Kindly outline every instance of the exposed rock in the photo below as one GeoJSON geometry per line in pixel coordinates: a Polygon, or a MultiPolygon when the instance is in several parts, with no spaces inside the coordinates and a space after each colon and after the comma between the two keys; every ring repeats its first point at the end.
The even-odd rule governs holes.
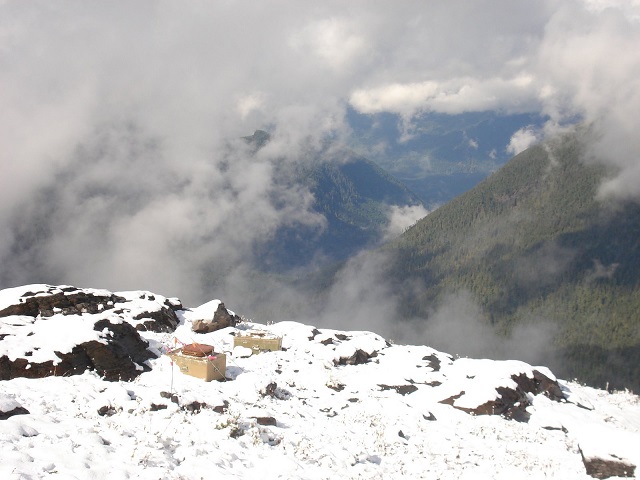
{"type": "Polygon", "coordinates": [[[377,385],[381,387],[382,391],[389,390],[395,390],[399,394],[404,395],[412,393],[419,389],[414,385],[406,385],[390,386],[382,384],[377,385]]]}
{"type": "Polygon", "coordinates": [[[275,418],[270,416],[268,417],[253,417],[258,425],[267,426],[276,426],[277,422],[275,418]]]}
{"type": "Polygon", "coordinates": [[[312,334],[309,338],[308,336],[309,341],[313,341],[315,337],[316,336],[321,334],[321,333],[317,328],[313,328],[312,332],[310,333],[312,334]]]}
{"type": "Polygon", "coordinates": [[[587,474],[595,478],[602,479],[612,477],[634,477],[636,466],[622,459],[616,458],[612,458],[608,459],[596,457],[586,457],[581,453],[583,462],[585,466],[587,474]]]}
{"type": "Polygon", "coordinates": [[[163,306],[160,310],[140,313],[133,318],[136,320],[145,320],[137,325],[136,324],[136,329],[140,331],[150,331],[158,333],[167,332],[174,332],[179,322],[179,320],[174,310],[171,306],[163,306]]]}
{"type": "Polygon", "coordinates": [[[23,407],[19,406],[11,410],[2,412],[1,410],[0,413],[0,420],[5,420],[15,415],[20,415],[29,414],[30,412],[26,409],[23,407]]]}
{"type": "Polygon", "coordinates": [[[240,317],[231,314],[226,308],[221,301],[212,319],[197,319],[192,322],[192,330],[197,333],[208,333],[228,327],[235,327],[240,321],[240,317]]]}
{"type": "Polygon", "coordinates": [[[27,292],[20,297],[19,302],[0,310],[0,317],[16,315],[51,317],[55,314],[70,315],[76,315],[84,313],[97,313],[114,308],[115,303],[125,302],[124,298],[111,294],[102,294],[70,287],[57,288],[49,285],[48,290],[40,292],[27,292]]]}
{"type": "Polygon", "coordinates": [[[106,405],[101,407],[100,407],[97,412],[99,416],[111,416],[118,412],[110,405],[106,405]]]}
{"type": "Polygon", "coordinates": [[[441,362],[439,358],[434,354],[431,355],[422,357],[422,360],[429,362],[429,366],[433,369],[434,372],[438,372],[440,370],[441,366],[441,362]]]}
{"type": "Polygon", "coordinates": [[[223,405],[219,405],[215,406],[211,409],[217,413],[221,413],[220,414],[227,412],[229,406],[229,402],[225,400],[223,401],[223,405]]]}
{"type": "Polygon", "coordinates": [[[0,358],[0,380],[8,380],[19,377],[32,378],[40,378],[48,376],[64,376],[80,374],[87,370],[94,370],[107,381],[132,380],[145,370],[144,362],[156,356],[147,349],[148,343],[142,339],[134,328],[126,322],[115,324],[106,319],[95,322],[93,329],[97,331],[106,331],[110,333],[105,336],[104,343],[93,340],[76,345],[70,352],[54,352],[60,360],[55,363],[51,360],[41,363],[32,363],[26,358],[18,358],[11,360],[5,355],[0,358]]]}
{"type": "Polygon", "coordinates": [[[159,393],[162,398],[170,399],[171,403],[179,404],[179,396],[170,392],[163,391],[159,393]]]}
{"type": "Polygon", "coordinates": [[[473,408],[457,405],[455,401],[465,395],[465,390],[439,402],[451,405],[455,408],[476,415],[503,415],[505,418],[527,423],[531,415],[525,410],[531,404],[527,393],[535,395],[543,394],[552,400],[557,401],[563,400],[564,396],[558,383],[537,370],[533,370],[533,376],[529,377],[526,373],[515,374],[510,377],[516,383],[516,388],[500,386],[496,387],[497,397],[473,408]]]}
{"type": "Polygon", "coordinates": [[[261,393],[263,397],[269,396],[276,398],[280,400],[285,400],[290,399],[291,395],[288,391],[277,386],[277,382],[270,382],[264,389],[261,393]]]}
{"type": "Polygon", "coordinates": [[[0,395],[0,420],[5,420],[11,417],[16,415],[20,415],[29,414],[30,412],[11,397],[1,394],[0,395]]]}
{"type": "Polygon", "coordinates": [[[36,285],[33,290],[16,297],[12,304],[0,310],[0,316],[5,318],[1,334],[3,341],[16,336],[12,344],[19,344],[20,337],[30,337],[41,322],[55,322],[59,329],[67,328],[62,317],[77,318],[70,320],[75,326],[86,325],[89,340],[82,342],[80,338],[70,351],[58,351],[55,344],[34,346],[33,351],[13,352],[12,356],[4,355],[0,357],[0,379],[4,380],[18,377],[35,378],[80,374],[87,370],[94,370],[108,380],[112,381],[133,379],[145,370],[144,362],[156,356],[147,349],[148,343],[140,337],[137,330],[150,330],[156,332],[174,331],[179,322],[174,310],[182,308],[179,300],[160,297],[147,292],[122,292],[116,295],[105,290],[83,289],[67,286],[36,285]],[[100,332],[99,340],[90,334],[91,330],[100,332]],[[25,321],[24,317],[33,317],[33,321],[25,321]],[[146,302],[135,303],[138,299],[146,302]]]}
{"type": "Polygon", "coordinates": [[[368,362],[370,358],[377,356],[377,351],[370,354],[361,349],[357,349],[350,357],[341,357],[337,363],[337,364],[342,365],[355,365],[364,364],[368,362]]]}
{"type": "Polygon", "coordinates": [[[336,384],[327,384],[327,387],[336,391],[337,392],[344,390],[345,386],[344,384],[338,383],[336,384]]]}
{"type": "Polygon", "coordinates": [[[192,402],[181,406],[182,411],[186,411],[192,413],[199,413],[203,408],[207,408],[208,406],[207,404],[203,402],[194,401],[192,402]]]}

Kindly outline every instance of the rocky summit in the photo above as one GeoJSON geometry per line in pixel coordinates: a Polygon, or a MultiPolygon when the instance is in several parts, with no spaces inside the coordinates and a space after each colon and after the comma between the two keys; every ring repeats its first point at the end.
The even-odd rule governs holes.
{"type": "Polygon", "coordinates": [[[4,478],[85,477],[189,479],[214,475],[218,478],[565,478],[633,477],[640,459],[640,399],[629,392],[610,393],[556,378],[548,368],[515,361],[457,358],[426,346],[394,345],[373,332],[334,330],[288,321],[267,325],[244,321],[217,299],[196,308],[186,308],[177,300],[142,291],[122,292],[49,285],[30,285],[0,291],[0,477],[4,478]],[[210,382],[190,367],[193,363],[224,369],[210,382]],[[208,347],[204,356],[173,361],[186,344],[194,351],[208,347]]]}

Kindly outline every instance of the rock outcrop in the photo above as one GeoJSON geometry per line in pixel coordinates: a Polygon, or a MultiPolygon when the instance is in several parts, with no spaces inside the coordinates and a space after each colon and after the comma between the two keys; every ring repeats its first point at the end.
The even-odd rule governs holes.
{"type": "Polygon", "coordinates": [[[46,285],[35,285],[21,291],[13,289],[3,291],[3,303],[0,307],[0,318],[4,319],[0,325],[0,380],[6,380],[18,377],[35,378],[81,374],[87,370],[94,370],[108,381],[132,380],[147,368],[144,363],[157,355],[148,349],[149,345],[139,334],[140,330],[159,332],[174,331],[179,322],[174,310],[181,308],[179,301],[156,296],[145,292],[123,292],[116,294],[104,290],[80,289],[69,286],[58,287],[46,285]]]}
{"type": "Polygon", "coordinates": [[[459,392],[440,401],[440,403],[451,405],[455,408],[474,415],[501,415],[506,418],[522,422],[528,422],[530,415],[526,408],[531,405],[530,396],[542,394],[553,401],[560,401],[565,399],[561,389],[555,378],[547,375],[536,369],[524,367],[523,363],[511,361],[517,371],[494,378],[487,378],[480,372],[476,375],[471,374],[466,376],[459,392]],[[477,402],[475,392],[478,388],[486,392],[486,385],[494,384],[494,395],[483,402],[477,402]]]}
{"type": "Polygon", "coordinates": [[[70,315],[77,315],[85,313],[95,314],[113,309],[115,304],[125,302],[124,298],[103,290],[89,290],[68,286],[55,287],[41,284],[40,289],[27,290],[12,304],[0,309],[0,317],[21,315],[34,317],[38,316],[50,317],[55,314],[70,315]]]}
{"type": "Polygon", "coordinates": [[[224,303],[220,302],[212,318],[210,319],[194,319],[192,323],[192,330],[196,333],[208,333],[228,327],[235,327],[240,321],[240,317],[228,311],[225,306],[224,303]]]}
{"type": "Polygon", "coordinates": [[[93,340],[81,343],[73,347],[70,352],[54,351],[59,360],[50,360],[39,363],[29,361],[30,352],[26,352],[25,357],[12,360],[6,355],[0,357],[0,380],[7,380],[18,377],[33,378],[40,378],[48,376],[64,376],[80,374],[87,370],[93,370],[109,381],[130,380],[136,377],[146,369],[143,363],[156,355],[147,349],[148,343],[141,338],[135,329],[127,323],[114,324],[106,320],[100,320],[94,324],[93,329],[97,331],[108,331],[106,342],[93,340]]]}
{"type": "Polygon", "coordinates": [[[612,458],[607,459],[598,457],[586,457],[582,454],[583,463],[584,463],[587,474],[595,478],[603,479],[613,477],[634,477],[636,467],[629,462],[622,459],[612,458]]]}
{"type": "Polygon", "coordinates": [[[12,398],[3,394],[0,394],[0,420],[5,420],[13,416],[18,415],[25,415],[30,413],[29,411],[12,398]]]}

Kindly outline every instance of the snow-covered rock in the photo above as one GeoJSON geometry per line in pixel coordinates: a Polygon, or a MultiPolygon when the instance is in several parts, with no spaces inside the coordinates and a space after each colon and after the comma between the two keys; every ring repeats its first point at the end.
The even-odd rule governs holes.
{"type": "Polygon", "coordinates": [[[29,411],[20,405],[15,399],[4,394],[0,393],[0,420],[4,420],[15,415],[20,415],[29,414],[29,411]]]}
{"type": "MultiPolygon", "coordinates": [[[[29,412],[0,422],[0,478],[47,478],[54,474],[66,478],[98,478],[191,479],[213,476],[220,478],[385,478],[546,478],[579,479],[612,474],[629,475],[640,461],[640,400],[629,392],[610,393],[556,379],[548,369],[521,362],[455,358],[426,346],[392,345],[375,333],[337,331],[287,321],[267,326],[246,322],[209,333],[193,333],[189,309],[175,312],[180,322],[174,332],[138,330],[153,352],[163,353],[182,343],[202,343],[228,354],[225,380],[208,383],[181,373],[166,354],[147,361],[148,369],[129,381],[108,382],[90,370],[81,375],[35,379],[17,378],[0,381],[0,410],[18,406],[29,412]],[[267,331],[282,338],[282,350],[247,356],[233,355],[235,334],[267,331]]],[[[44,318],[20,314],[0,318],[2,335],[14,335],[17,328],[32,328],[44,318]]],[[[140,313],[160,296],[116,293],[127,302],[115,302],[113,315],[118,308],[140,313]]],[[[33,349],[30,340],[45,348],[44,337],[24,336],[22,347],[33,349]]],[[[119,319],[124,325],[140,321],[127,314],[119,319]]],[[[67,319],[108,312],[66,314],[67,319]]],[[[8,294],[0,291],[0,306],[8,294]]]]}
{"type": "Polygon", "coordinates": [[[0,292],[0,378],[5,380],[17,377],[40,378],[47,376],[80,374],[86,370],[95,370],[107,380],[132,379],[145,369],[145,361],[158,355],[148,349],[149,344],[139,336],[138,331],[173,332],[179,321],[173,309],[181,308],[179,302],[145,292],[128,292],[112,293],[106,290],[84,289],[68,286],[29,285],[24,287],[7,289],[0,292]]]}
{"type": "Polygon", "coordinates": [[[219,300],[213,300],[192,310],[185,312],[185,317],[191,321],[192,325],[192,330],[197,333],[208,333],[228,327],[235,327],[240,320],[238,316],[226,309],[225,305],[219,300]]]}

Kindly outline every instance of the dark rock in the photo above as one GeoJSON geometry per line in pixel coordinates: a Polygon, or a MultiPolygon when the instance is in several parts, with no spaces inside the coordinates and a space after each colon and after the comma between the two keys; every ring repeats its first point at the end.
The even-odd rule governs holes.
{"type": "Polygon", "coordinates": [[[97,412],[99,416],[111,416],[115,414],[116,410],[110,405],[106,405],[99,408],[97,412]]]}
{"type": "Polygon", "coordinates": [[[258,425],[267,426],[276,426],[277,424],[276,419],[273,417],[251,417],[255,419],[258,425]]]}
{"type": "Polygon", "coordinates": [[[465,394],[464,392],[439,402],[451,405],[460,410],[477,415],[503,415],[505,418],[527,423],[531,415],[525,410],[530,404],[528,393],[535,395],[542,394],[555,401],[559,401],[565,398],[558,383],[535,369],[532,378],[523,373],[510,376],[516,384],[516,389],[500,386],[495,389],[499,397],[474,408],[459,407],[455,405],[455,400],[465,394]]]}
{"type": "MultiPolygon", "coordinates": [[[[95,322],[93,329],[100,332],[105,329],[110,333],[101,341],[90,341],[74,346],[71,352],[54,352],[60,360],[55,362],[32,363],[26,358],[18,358],[12,361],[6,356],[0,357],[0,379],[4,380],[18,377],[39,378],[46,376],[80,374],[87,370],[95,370],[107,380],[130,380],[138,376],[145,368],[144,363],[155,355],[147,350],[148,344],[126,320],[148,319],[137,328],[163,332],[173,331],[179,322],[174,310],[181,308],[180,302],[175,299],[168,299],[160,310],[151,312],[143,312],[134,318],[126,317],[128,309],[122,306],[129,301],[112,293],[101,291],[84,290],[69,286],[60,287],[44,286],[42,291],[25,293],[12,304],[0,311],[0,317],[19,315],[33,316],[36,322],[43,321],[55,314],[64,315],[100,314],[106,311],[120,316],[124,321],[115,323],[103,318],[95,322]],[[119,304],[118,308],[114,309],[115,304],[119,304]]],[[[29,325],[25,325],[23,331],[16,331],[15,335],[23,335],[28,336],[33,334],[29,325]]],[[[143,294],[144,299],[154,300],[155,296],[143,294]]],[[[25,357],[29,357],[29,352],[25,352],[25,357]]]]}
{"type": "Polygon", "coordinates": [[[277,389],[277,383],[275,382],[270,382],[265,388],[263,396],[275,396],[275,393],[277,389]]]}
{"type": "Polygon", "coordinates": [[[160,310],[149,312],[143,312],[134,317],[135,320],[145,320],[141,323],[135,326],[138,331],[149,331],[159,333],[167,332],[169,333],[175,331],[178,324],[179,320],[175,312],[171,307],[163,306],[160,310]]]}
{"type": "Polygon", "coordinates": [[[314,328],[311,333],[312,334],[309,338],[308,336],[309,341],[313,341],[315,337],[316,336],[322,333],[318,330],[319,329],[314,328]]]}
{"type": "Polygon", "coordinates": [[[156,356],[147,349],[148,343],[140,337],[136,330],[128,323],[113,324],[109,320],[105,319],[95,323],[94,330],[100,331],[106,328],[111,332],[106,345],[100,342],[92,341],[81,345],[90,359],[94,369],[107,380],[112,381],[123,380],[127,381],[136,378],[144,369],[144,362],[156,356]],[[141,371],[138,366],[142,367],[141,371]]]}
{"type": "Polygon", "coordinates": [[[348,357],[342,357],[337,363],[340,365],[355,365],[368,363],[369,359],[376,356],[376,352],[372,353],[371,355],[364,351],[359,348],[352,356],[348,357]]]}
{"type": "Polygon", "coordinates": [[[25,408],[21,406],[16,406],[16,407],[10,410],[6,411],[0,411],[0,420],[5,420],[13,416],[17,415],[21,415],[30,414],[30,412],[25,408]]]}
{"type": "Polygon", "coordinates": [[[412,393],[418,390],[418,389],[419,388],[414,385],[408,385],[390,386],[382,384],[377,385],[381,387],[382,391],[389,390],[394,390],[399,394],[404,395],[412,393]]]}
{"type": "Polygon", "coordinates": [[[0,317],[5,317],[15,315],[37,316],[48,317],[58,313],[65,315],[76,315],[84,313],[98,313],[102,311],[113,309],[113,304],[125,302],[124,298],[112,294],[108,295],[96,295],[71,287],[60,290],[54,287],[49,288],[50,295],[34,295],[49,292],[26,292],[17,303],[0,310],[0,317]]]}
{"type": "Polygon", "coordinates": [[[328,338],[320,342],[322,344],[326,346],[329,345],[333,344],[333,340],[332,338],[328,338]]]}
{"type": "Polygon", "coordinates": [[[229,402],[225,400],[223,401],[223,405],[219,405],[212,408],[216,413],[220,413],[220,414],[224,413],[228,410],[229,404],[229,402]]]}
{"type": "Polygon", "coordinates": [[[566,399],[565,395],[564,395],[560,386],[556,381],[552,380],[537,370],[533,370],[534,377],[535,383],[534,390],[538,392],[538,393],[542,392],[546,396],[552,400],[557,401],[562,401],[566,399]]]}
{"type": "Polygon", "coordinates": [[[430,411],[428,416],[423,414],[423,418],[428,421],[435,421],[437,420],[435,416],[434,416],[432,412],[431,413],[430,411]]]}
{"type": "Polygon", "coordinates": [[[338,340],[342,341],[346,341],[346,340],[350,339],[350,337],[346,335],[337,333],[339,334],[335,334],[335,336],[338,340]]]}
{"type": "MultiPolygon", "coordinates": [[[[454,406],[455,399],[456,400],[464,395],[466,393],[464,390],[457,394],[442,400],[438,403],[449,405],[454,406]]],[[[453,408],[457,408],[459,407],[455,407],[453,408]]]]}
{"type": "Polygon", "coordinates": [[[167,405],[163,404],[159,404],[151,403],[150,407],[150,411],[155,411],[167,409],[167,405]]]}
{"type": "Polygon", "coordinates": [[[588,458],[583,455],[581,450],[582,459],[586,469],[586,473],[592,477],[602,479],[612,477],[634,477],[636,466],[622,459],[616,458],[612,459],[606,459],[595,457],[588,458]]]}
{"type": "Polygon", "coordinates": [[[529,419],[530,421],[531,414],[525,410],[528,405],[528,401],[527,403],[520,402],[512,407],[508,408],[504,411],[502,415],[507,419],[512,420],[523,423],[528,423],[529,419]]]}
{"type": "Polygon", "coordinates": [[[76,345],[70,353],[54,352],[61,360],[55,364],[51,361],[40,363],[30,363],[26,358],[18,358],[12,361],[6,356],[0,357],[0,380],[8,380],[19,377],[32,378],[40,378],[48,376],[64,376],[80,374],[87,370],[94,370],[107,381],[132,380],[145,370],[144,362],[156,356],[147,349],[148,343],[141,338],[136,330],[129,324],[125,322],[114,324],[104,318],[95,323],[94,330],[101,331],[106,328],[110,333],[105,339],[107,344],[93,340],[76,345]]]}
{"type": "Polygon", "coordinates": [[[194,401],[190,403],[182,406],[181,405],[181,410],[193,413],[198,413],[203,409],[208,407],[207,403],[202,402],[194,401]]]}
{"type": "Polygon", "coordinates": [[[242,320],[236,315],[231,315],[222,302],[218,306],[216,311],[214,314],[213,319],[202,319],[194,320],[192,324],[192,330],[197,333],[208,333],[228,327],[234,327],[242,320]]]}
{"type": "Polygon", "coordinates": [[[431,355],[427,356],[426,356],[421,359],[430,363],[429,364],[429,365],[433,370],[435,372],[439,371],[441,367],[441,362],[439,358],[434,354],[431,355]]]}
{"type": "Polygon", "coordinates": [[[346,385],[342,384],[332,385],[328,384],[327,387],[338,392],[344,390],[345,386],[346,385]]]}
{"type": "Polygon", "coordinates": [[[285,400],[289,399],[291,395],[288,391],[277,386],[277,382],[271,382],[265,387],[264,391],[261,392],[263,397],[269,396],[276,398],[280,400],[285,400]]]}

